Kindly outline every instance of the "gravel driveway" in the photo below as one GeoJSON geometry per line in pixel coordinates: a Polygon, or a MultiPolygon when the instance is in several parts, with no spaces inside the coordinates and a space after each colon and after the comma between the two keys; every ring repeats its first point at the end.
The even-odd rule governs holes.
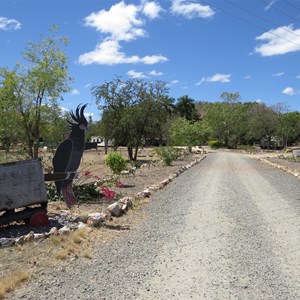
{"type": "Polygon", "coordinates": [[[14,295],[10,295],[10,299],[110,299],[118,300],[128,299],[200,299],[247,299],[252,300],[273,299],[300,299],[300,185],[299,179],[245,156],[232,153],[214,153],[175,180],[163,190],[151,197],[151,204],[145,208],[146,218],[139,226],[120,237],[111,244],[100,248],[94,253],[92,262],[79,259],[66,266],[41,275],[37,281],[30,283],[14,295]]]}

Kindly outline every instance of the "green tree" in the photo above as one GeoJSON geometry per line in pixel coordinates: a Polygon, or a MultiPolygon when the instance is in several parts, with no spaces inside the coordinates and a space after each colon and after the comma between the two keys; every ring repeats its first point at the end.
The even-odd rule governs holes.
{"type": "Polygon", "coordinates": [[[256,103],[253,107],[250,113],[251,117],[251,120],[249,124],[249,133],[254,139],[259,140],[263,138],[267,139],[267,148],[269,149],[271,142],[272,137],[274,137],[276,133],[276,129],[278,124],[279,119],[279,115],[271,108],[262,103],[256,103]]]}
{"type": "Polygon", "coordinates": [[[51,26],[49,38],[41,36],[38,43],[29,42],[23,54],[23,58],[25,62],[22,67],[18,62],[13,72],[6,69],[1,69],[0,76],[2,79],[2,86],[11,91],[10,97],[13,101],[16,111],[19,115],[26,139],[27,150],[30,157],[34,158],[38,158],[38,148],[41,137],[42,108],[43,104],[53,105],[57,103],[57,99],[61,97],[61,94],[70,90],[68,83],[71,79],[68,75],[67,57],[61,49],[62,46],[66,46],[68,42],[67,37],[57,36],[58,26],[51,26]]]}
{"type": "MultiPolygon", "coordinates": [[[[15,98],[13,94],[13,88],[12,84],[14,76],[13,72],[7,72],[7,75],[2,82],[0,86],[0,144],[1,148],[8,152],[13,145],[17,144],[22,135],[22,131],[20,126],[20,116],[16,113],[14,103],[15,105],[15,98]],[[14,120],[14,122],[11,121],[14,120]]],[[[2,70],[1,69],[0,74],[2,70]]]]}
{"type": "Polygon", "coordinates": [[[171,137],[172,145],[177,146],[188,146],[190,152],[193,146],[201,145],[205,144],[208,140],[210,133],[209,128],[205,126],[203,122],[198,121],[192,123],[183,118],[177,118],[173,123],[171,127],[171,137]]]}
{"type": "Polygon", "coordinates": [[[222,102],[217,102],[213,104],[207,105],[207,110],[206,114],[205,121],[212,129],[212,138],[216,139],[225,144],[226,147],[236,147],[237,144],[242,142],[243,138],[247,129],[247,125],[246,121],[247,111],[246,112],[245,107],[241,102],[241,97],[239,93],[233,93],[225,92],[220,95],[222,102]]]}
{"type": "Polygon", "coordinates": [[[67,112],[63,112],[58,105],[46,105],[41,106],[41,118],[40,129],[41,133],[40,138],[40,142],[42,142],[51,150],[55,150],[58,145],[61,141],[65,139],[69,133],[70,129],[69,125],[67,121],[69,117],[67,112]]]}
{"type": "Polygon", "coordinates": [[[277,133],[284,138],[284,143],[285,147],[286,147],[293,142],[295,142],[300,135],[300,113],[296,111],[292,112],[285,113],[280,115],[279,118],[277,129],[277,133]]]}
{"type": "Polygon", "coordinates": [[[112,139],[115,147],[123,145],[127,147],[130,160],[136,160],[139,147],[150,137],[161,135],[161,128],[167,117],[167,112],[164,108],[167,92],[168,90],[165,83],[160,81],[153,82],[148,82],[138,79],[129,79],[124,81],[120,78],[116,78],[99,86],[92,87],[92,92],[96,100],[98,107],[102,112],[102,122],[104,137],[107,139],[112,139]]]}

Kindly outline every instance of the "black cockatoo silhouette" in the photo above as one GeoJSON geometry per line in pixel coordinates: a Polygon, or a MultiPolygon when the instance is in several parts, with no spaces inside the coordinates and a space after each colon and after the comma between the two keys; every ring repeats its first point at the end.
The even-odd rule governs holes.
{"type": "MultiPolygon", "coordinates": [[[[81,159],[84,151],[85,145],[85,132],[87,128],[88,123],[84,115],[84,110],[88,104],[82,106],[78,105],[75,112],[71,111],[70,115],[74,122],[68,121],[71,126],[71,131],[69,137],[60,143],[54,155],[53,160],[54,173],[67,172],[76,172],[80,164],[81,159]]],[[[69,208],[76,204],[77,201],[72,189],[72,185],[73,179],[67,179],[54,181],[55,183],[58,194],[62,194],[63,197],[66,203],[69,208]]]]}

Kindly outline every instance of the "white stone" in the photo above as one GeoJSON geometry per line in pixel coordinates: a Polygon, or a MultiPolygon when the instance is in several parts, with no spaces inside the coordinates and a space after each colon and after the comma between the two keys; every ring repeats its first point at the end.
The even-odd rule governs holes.
{"type": "Polygon", "coordinates": [[[114,202],[114,203],[108,206],[107,209],[110,211],[111,215],[117,217],[121,215],[121,208],[118,202],[114,202]]]}

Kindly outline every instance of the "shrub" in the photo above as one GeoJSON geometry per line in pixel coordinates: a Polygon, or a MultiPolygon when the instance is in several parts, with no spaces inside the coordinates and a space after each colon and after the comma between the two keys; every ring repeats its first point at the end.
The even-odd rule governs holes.
{"type": "Polygon", "coordinates": [[[246,151],[253,152],[256,150],[256,147],[248,145],[238,145],[238,149],[246,151]]]}
{"type": "MultiPolygon", "coordinates": [[[[91,183],[87,183],[80,185],[73,184],[73,191],[78,202],[92,201],[101,197],[100,192],[96,190],[96,187],[94,182],[89,182],[91,183]]],[[[61,196],[57,194],[55,185],[51,184],[46,184],[46,189],[48,201],[56,201],[61,199],[61,196]]]]}
{"type": "Polygon", "coordinates": [[[224,144],[218,140],[212,140],[208,142],[209,147],[213,148],[211,149],[216,149],[224,147],[224,144]]]}
{"type": "Polygon", "coordinates": [[[172,162],[172,161],[176,160],[179,156],[179,150],[173,147],[159,147],[155,149],[156,152],[160,157],[163,161],[165,165],[170,166],[172,162]]]}
{"type": "Polygon", "coordinates": [[[125,170],[127,166],[127,162],[126,161],[120,153],[116,152],[111,152],[105,157],[104,161],[105,165],[107,165],[115,175],[120,175],[121,171],[125,170]]]}

